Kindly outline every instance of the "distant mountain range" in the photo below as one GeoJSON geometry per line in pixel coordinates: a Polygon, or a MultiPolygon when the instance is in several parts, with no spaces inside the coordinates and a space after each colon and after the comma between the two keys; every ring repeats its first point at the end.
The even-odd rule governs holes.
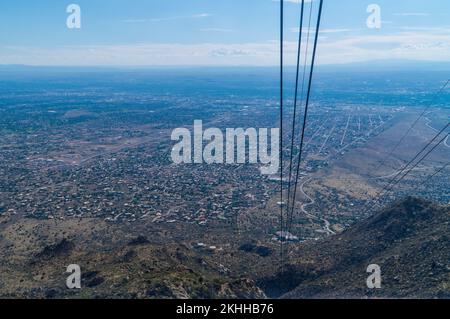
{"type": "Polygon", "coordinates": [[[446,72],[450,71],[450,61],[443,61],[439,62],[435,61],[425,61],[403,60],[373,60],[375,61],[359,62],[345,64],[323,65],[318,65],[316,71],[341,71],[364,72],[375,72],[398,71],[446,71],[446,72]]]}
{"type": "Polygon", "coordinates": [[[340,234],[319,242],[300,247],[296,253],[295,261],[287,267],[283,273],[262,282],[266,292],[273,297],[290,298],[450,298],[450,206],[443,207],[418,198],[408,198],[352,227],[340,234]],[[382,289],[368,289],[366,282],[368,275],[367,266],[376,263],[381,269],[382,289]]]}
{"type": "MultiPolygon", "coordinates": [[[[379,60],[340,64],[316,65],[316,72],[337,72],[339,71],[364,72],[408,71],[450,71],[450,61],[428,61],[400,60],[379,60]]],[[[231,71],[235,70],[241,72],[246,69],[251,70],[265,69],[268,70],[278,71],[279,66],[225,66],[227,67],[219,66],[215,67],[211,66],[124,66],[48,66],[14,65],[0,64],[0,72],[9,71],[90,71],[94,70],[98,71],[127,70],[187,70],[203,70],[207,71],[212,70],[227,70],[231,71]]],[[[288,72],[295,69],[295,65],[284,66],[288,72]]]]}

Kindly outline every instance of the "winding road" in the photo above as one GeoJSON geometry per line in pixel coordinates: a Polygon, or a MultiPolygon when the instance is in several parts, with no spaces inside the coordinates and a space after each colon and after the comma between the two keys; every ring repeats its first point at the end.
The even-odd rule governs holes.
{"type": "Polygon", "coordinates": [[[304,214],[310,218],[324,222],[323,230],[327,233],[331,235],[337,234],[335,232],[330,229],[331,224],[327,219],[319,217],[310,213],[306,211],[306,207],[311,205],[315,203],[315,200],[305,193],[304,188],[304,186],[306,183],[311,181],[311,179],[307,179],[302,183],[300,187],[300,192],[310,201],[307,203],[302,204],[301,209],[304,214]]]}
{"type": "MultiPolygon", "coordinates": [[[[426,121],[427,121],[426,126],[433,130],[433,131],[438,132],[439,132],[439,130],[435,128],[430,125],[432,123],[432,119],[431,121],[428,117],[425,117],[426,121]]],[[[450,136],[448,136],[445,140],[443,144],[447,147],[450,148],[450,144],[448,144],[450,136]]]]}

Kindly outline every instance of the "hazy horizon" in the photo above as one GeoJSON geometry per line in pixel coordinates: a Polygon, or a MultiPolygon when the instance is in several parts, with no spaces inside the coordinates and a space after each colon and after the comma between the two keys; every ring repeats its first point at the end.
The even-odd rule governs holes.
{"type": "MultiPolygon", "coordinates": [[[[36,2],[20,0],[0,3],[0,44],[0,64],[87,66],[93,65],[110,66],[130,65],[178,66],[264,66],[277,65],[279,60],[279,2],[274,0],[215,1],[172,0],[167,2],[153,1],[135,1],[133,7],[123,0],[110,2],[106,11],[101,1],[78,0],[76,4],[79,8],[79,28],[69,28],[68,23],[72,12],[66,4],[55,5],[53,1],[47,0],[36,2]]],[[[403,59],[423,61],[450,62],[450,31],[449,20],[450,4],[442,1],[423,2],[418,0],[398,1],[378,0],[380,24],[378,28],[371,28],[367,23],[370,13],[371,2],[355,0],[325,1],[316,63],[322,65],[379,60],[403,59]]],[[[295,64],[299,31],[300,0],[285,1],[285,64],[295,64]]],[[[305,21],[302,32],[304,39],[313,36],[316,23],[315,17],[318,7],[318,1],[312,1],[312,21],[308,21],[310,1],[306,1],[305,21]]]]}
{"type": "MultiPolygon", "coordinates": [[[[250,65],[246,64],[226,65],[131,65],[127,64],[119,65],[103,65],[99,64],[87,65],[67,65],[45,64],[40,65],[28,64],[4,64],[0,63],[0,68],[26,68],[35,69],[42,68],[65,69],[230,69],[237,68],[260,69],[279,69],[279,65],[250,65]]],[[[372,60],[356,62],[336,63],[316,65],[316,69],[319,70],[329,68],[340,68],[356,66],[378,67],[401,68],[409,68],[413,65],[415,69],[410,71],[420,70],[421,71],[427,68],[431,71],[435,71],[436,67],[440,71],[446,71],[445,68],[450,69],[450,61],[426,61],[402,59],[404,60],[372,60]]],[[[284,66],[286,70],[295,69],[295,64],[285,64],[284,66]]]]}

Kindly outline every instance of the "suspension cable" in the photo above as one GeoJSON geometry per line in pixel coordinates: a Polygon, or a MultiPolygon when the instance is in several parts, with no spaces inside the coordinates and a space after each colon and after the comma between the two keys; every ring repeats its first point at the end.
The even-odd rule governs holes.
{"type": "MultiPolygon", "coordinates": [[[[291,140],[290,157],[288,183],[287,203],[286,208],[287,206],[287,218],[289,221],[289,209],[291,194],[292,171],[293,161],[294,141],[296,124],[297,110],[298,92],[299,82],[300,64],[301,56],[302,40],[303,26],[304,6],[305,0],[301,0],[301,8],[299,29],[298,50],[297,54],[296,77],[294,99],[294,106],[292,124],[291,140]]],[[[301,104],[301,98],[300,101],[301,104]]]]}
{"type": "Polygon", "coordinates": [[[299,157],[297,165],[295,184],[293,196],[291,215],[293,215],[298,185],[300,166],[302,160],[304,141],[305,134],[307,122],[308,111],[310,99],[312,85],[312,81],[317,50],[318,38],[320,30],[321,16],[322,16],[323,0],[320,0],[316,29],[313,51],[310,71],[306,98],[302,129],[299,153],[299,157]]]}

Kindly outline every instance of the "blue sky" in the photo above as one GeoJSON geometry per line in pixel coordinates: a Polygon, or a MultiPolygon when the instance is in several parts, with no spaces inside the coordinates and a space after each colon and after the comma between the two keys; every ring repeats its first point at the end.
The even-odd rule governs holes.
{"type": "MultiPolygon", "coordinates": [[[[278,39],[278,24],[279,2],[275,0],[73,0],[5,0],[0,2],[0,64],[63,65],[277,65],[278,39]],[[81,7],[81,29],[68,29],[66,25],[66,7],[73,2],[81,7]]],[[[318,64],[332,64],[387,59],[450,61],[450,0],[325,0],[318,55],[318,64]],[[382,29],[369,29],[366,25],[367,14],[366,9],[369,4],[377,4],[381,7],[382,29]]],[[[291,64],[295,61],[295,52],[300,5],[298,0],[285,1],[286,21],[286,61],[291,64]]],[[[313,10],[317,9],[319,0],[313,0],[313,10]]]]}

